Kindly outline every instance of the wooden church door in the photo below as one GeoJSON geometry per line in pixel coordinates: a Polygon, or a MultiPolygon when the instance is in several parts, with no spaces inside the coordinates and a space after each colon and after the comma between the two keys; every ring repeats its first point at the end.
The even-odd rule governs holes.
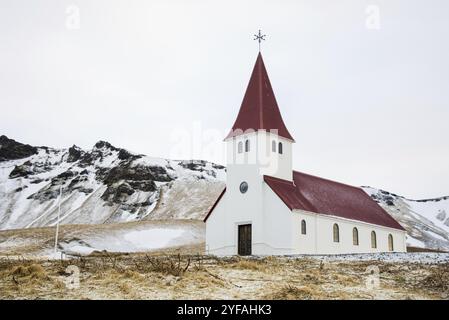
{"type": "Polygon", "coordinates": [[[247,224],[245,225],[239,225],[238,228],[238,255],[242,255],[243,256],[247,255],[251,255],[252,242],[251,229],[251,224],[247,224]]]}

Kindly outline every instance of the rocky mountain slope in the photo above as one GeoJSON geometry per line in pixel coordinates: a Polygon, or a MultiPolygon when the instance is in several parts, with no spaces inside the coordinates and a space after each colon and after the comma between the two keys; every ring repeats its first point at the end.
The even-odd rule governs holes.
{"type": "Polygon", "coordinates": [[[431,199],[413,200],[382,190],[369,187],[363,187],[364,190],[402,225],[407,231],[407,245],[422,248],[430,248],[440,250],[449,251],[449,196],[431,199]]]}
{"type": "MultiPolygon", "coordinates": [[[[203,161],[166,160],[132,153],[103,141],[98,142],[91,150],[83,150],[76,146],[65,149],[29,146],[15,141],[4,136],[0,136],[0,230],[50,226],[56,224],[60,191],[62,191],[61,212],[61,224],[96,224],[157,219],[202,219],[224,186],[226,171],[223,166],[203,161]]],[[[449,197],[444,197],[426,200],[411,200],[379,189],[364,187],[365,191],[405,227],[408,233],[407,245],[449,251],[449,197]]]]}
{"type": "Polygon", "coordinates": [[[0,141],[0,230],[55,225],[57,218],[60,191],[62,192],[61,211],[61,224],[94,224],[164,218],[201,219],[224,186],[225,167],[204,161],[180,161],[160,159],[134,154],[103,141],[97,142],[92,149],[87,151],[74,146],[67,149],[56,149],[45,147],[32,147],[1,136],[0,141]]]}

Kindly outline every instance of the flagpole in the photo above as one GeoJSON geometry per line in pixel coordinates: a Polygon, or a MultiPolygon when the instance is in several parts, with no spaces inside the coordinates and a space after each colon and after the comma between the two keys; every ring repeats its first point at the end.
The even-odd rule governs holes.
{"type": "Polygon", "coordinates": [[[60,187],[59,201],[58,208],[58,213],[56,226],[55,243],[54,250],[55,254],[57,253],[58,239],[59,232],[60,214],[61,209],[62,193],[62,184],[60,187]]]}

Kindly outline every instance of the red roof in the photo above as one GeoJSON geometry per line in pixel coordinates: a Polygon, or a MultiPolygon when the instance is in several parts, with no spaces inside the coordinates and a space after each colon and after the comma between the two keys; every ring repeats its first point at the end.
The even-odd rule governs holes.
{"type": "Polygon", "coordinates": [[[243,133],[249,131],[266,130],[266,131],[277,130],[278,135],[287,139],[294,140],[288,131],[284,123],[278,106],[275,97],[261,54],[259,53],[241,106],[236,120],[231,130],[226,139],[243,133]]]}
{"type": "Polygon", "coordinates": [[[299,172],[293,170],[293,182],[269,176],[264,176],[264,180],[286,205],[290,210],[297,209],[321,214],[337,216],[343,218],[355,220],[396,229],[405,230],[402,226],[383,209],[366,193],[360,188],[325,179],[299,172]]]}
{"type": "MultiPolygon", "coordinates": [[[[264,176],[264,180],[281,200],[283,201],[290,210],[294,209],[344,218],[397,229],[402,230],[406,230],[366,193],[360,188],[329,180],[299,172],[293,170],[293,182],[269,176],[264,176]]],[[[205,222],[211,214],[227,189],[225,188],[210,209],[203,221],[205,222]]]]}

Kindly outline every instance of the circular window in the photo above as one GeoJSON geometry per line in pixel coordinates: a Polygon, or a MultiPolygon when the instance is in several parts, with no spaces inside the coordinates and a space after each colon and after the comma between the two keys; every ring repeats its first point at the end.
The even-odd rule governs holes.
{"type": "Polygon", "coordinates": [[[240,192],[242,193],[246,193],[248,189],[248,186],[247,181],[246,183],[245,181],[241,183],[240,186],[240,192]]]}

